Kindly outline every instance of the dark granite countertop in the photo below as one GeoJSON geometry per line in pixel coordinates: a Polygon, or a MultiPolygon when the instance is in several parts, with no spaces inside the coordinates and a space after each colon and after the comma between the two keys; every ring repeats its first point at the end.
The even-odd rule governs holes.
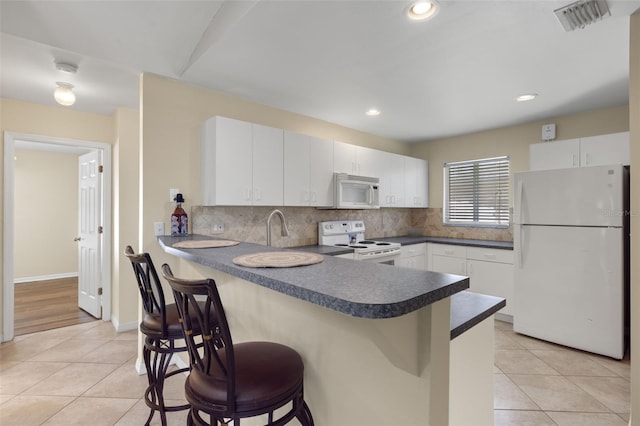
{"type": "Polygon", "coordinates": [[[405,245],[417,244],[429,242],[429,243],[448,244],[465,246],[513,250],[513,242],[486,240],[468,239],[464,239],[440,237],[414,236],[399,236],[397,237],[389,237],[372,238],[370,239],[378,241],[395,242],[405,245]]]}
{"type": "Polygon", "coordinates": [[[174,243],[186,240],[217,239],[212,237],[193,235],[186,237],[160,236],[158,240],[165,252],[277,291],[354,317],[371,318],[389,318],[404,315],[469,288],[469,277],[425,271],[415,270],[374,263],[368,263],[366,268],[355,267],[352,260],[325,256],[323,262],[313,265],[290,268],[251,268],[235,265],[231,260],[237,256],[267,251],[276,251],[287,250],[250,243],[242,243],[232,247],[197,249],[178,249],[171,247],[174,243]]]}
{"type": "Polygon", "coordinates": [[[451,296],[451,339],[455,338],[506,306],[506,300],[503,298],[466,291],[462,291],[451,296]]]}
{"type": "MultiPolygon", "coordinates": [[[[469,239],[459,239],[440,237],[412,236],[398,236],[396,237],[391,237],[369,238],[372,240],[397,243],[404,245],[420,244],[429,242],[431,243],[460,245],[474,247],[493,248],[498,249],[513,250],[513,242],[469,239]]],[[[306,246],[292,247],[292,249],[316,253],[331,256],[353,252],[353,249],[341,247],[310,245],[306,246]]]]}

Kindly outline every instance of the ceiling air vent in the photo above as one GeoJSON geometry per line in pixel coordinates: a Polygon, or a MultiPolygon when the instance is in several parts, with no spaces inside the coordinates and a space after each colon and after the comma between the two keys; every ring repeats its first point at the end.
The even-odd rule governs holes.
{"type": "Polygon", "coordinates": [[[600,20],[607,16],[611,15],[607,4],[605,0],[580,0],[575,2],[554,11],[558,19],[566,31],[572,31],[578,28],[581,29],[590,24],[600,20]]]}

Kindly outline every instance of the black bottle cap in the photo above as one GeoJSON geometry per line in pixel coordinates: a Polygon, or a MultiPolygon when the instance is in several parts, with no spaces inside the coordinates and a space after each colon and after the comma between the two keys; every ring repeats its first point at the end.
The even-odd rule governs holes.
{"type": "Polygon", "coordinates": [[[183,195],[181,193],[177,193],[174,199],[177,203],[183,203],[184,201],[183,195]]]}

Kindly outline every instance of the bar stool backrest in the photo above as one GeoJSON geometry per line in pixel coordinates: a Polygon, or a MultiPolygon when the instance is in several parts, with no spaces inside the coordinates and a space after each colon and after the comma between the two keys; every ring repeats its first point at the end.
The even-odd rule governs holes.
{"type": "Polygon", "coordinates": [[[130,245],[125,248],[125,254],[131,262],[136,278],[142,301],[143,307],[147,315],[158,317],[162,326],[162,335],[167,337],[166,307],[164,293],[158,275],[151,258],[148,253],[142,253],[136,254],[130,245]]]}
{"type": "Polygon", "coordinates": [[[182,323],[189,354],[192,371],[196,369],[211,380],[220,383],[221,387],[226,389],[226,396],[227,406],[219,408],[219,415],[230,415],[235,412],[235,360],[233,344],[229,327],[216,284],[213,279],[191,280],[185,280],[174,277],[169,266],[165,264],[161,267],[163,275],[171,286],[182,323]],[[201,336],[193,333],[194,328],[201,330],[201,336]]]}

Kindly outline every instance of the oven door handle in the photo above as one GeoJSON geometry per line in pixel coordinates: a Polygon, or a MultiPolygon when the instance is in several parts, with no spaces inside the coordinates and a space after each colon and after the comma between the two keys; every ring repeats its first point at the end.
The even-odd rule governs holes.
{"type": "Polygon", "coordinates": [[[359,253],[357,254],[363,258],[369,259],[373,259],[385,257],[395,257],[400,255],[400,250],[392,249],[394,250],[377,251],[371,252],[359,253]]]}

